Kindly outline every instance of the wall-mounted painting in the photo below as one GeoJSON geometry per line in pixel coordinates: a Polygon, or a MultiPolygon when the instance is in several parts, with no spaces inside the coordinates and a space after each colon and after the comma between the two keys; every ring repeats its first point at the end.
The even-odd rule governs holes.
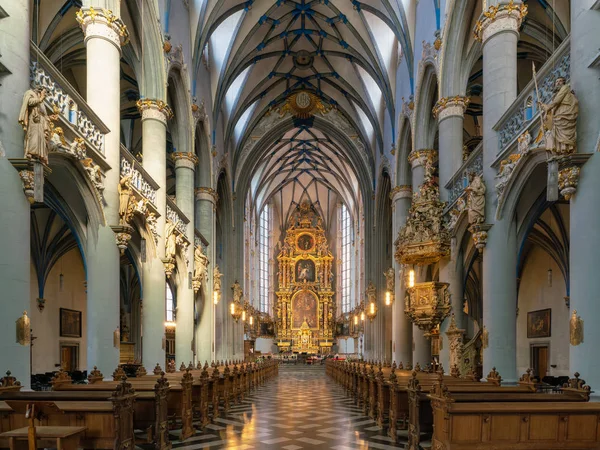
{"type": "Polygon", "coordinates": [[[551,336],[551,309],[544,309],[542,310],[528,312],[527,323],[527,338],[542,338],[551,336]]]}
{"type": "Polygon", "coordinates": [[[297,292],[292,299],[292,328],[297,329],[301,328],[302,325],[305,320],[311,328],[318,328],[317,317],[317,303],[318,301],[316,296],[313,292],[306,290],[302,290],[297,292]]]}
{"type": "Polygon", "coordinates": [[[73,337],[78,338],[82,337],[82,312],[63,308],[60,308],[60,337],[73,337]]]}

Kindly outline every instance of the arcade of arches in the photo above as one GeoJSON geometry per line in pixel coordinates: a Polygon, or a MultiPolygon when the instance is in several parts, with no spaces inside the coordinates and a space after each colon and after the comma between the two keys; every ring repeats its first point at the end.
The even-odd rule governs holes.
{"type": "Polygon", "coordinates": [[[11,371],[26,389],[42,390],[59,369],[82,379],[96,367],[107,377],[119,366],[134,372],[140,367],[177,371],[181,365],[230,360],[338,358],[381,361],[486,378],[493,368],[511,385],[530,367],[536,377],[555,385],[578,371],[592,388],[600,389],[600,361],[595,350],[600,343],[600,306],[595,281],[600,260],[600,173],[598,116],[600,112],[600,4],[594,0],[126,0],[14,0],[0,5],[0,101],[0,292],[0,372],[11,371]]]}

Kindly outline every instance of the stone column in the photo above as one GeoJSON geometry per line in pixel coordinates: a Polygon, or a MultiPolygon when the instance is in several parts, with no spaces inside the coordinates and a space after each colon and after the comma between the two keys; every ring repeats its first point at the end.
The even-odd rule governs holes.
{"type": "Polygon", "coordinates": [[[579,117],[577,125],[577,152],[582,153],[592,153],[591,157],[583,166],[577,191],[571,199],[570,214],[570,287],[570,314],[575,312],[584,322],[584,339],[582,343],[570,346],[570,375],[578,371],[589,386],[600,386],[600,362],[597,356],[597,346],[600,341],[600,330],[597,325],[600,315],[596,282],[597,274],[596,270],[600,263],[598,252],[600,245],[600,238],[595,231],[600,224],[600,213],[598,209],[598,192],[600,192],[600,157],[596,151],[598,135],[598,110],[600,103],[600,84],[598,80],[598,67],[589,64],[596,57],[600,43],[600,35],[598,31],[598,19],[599,11],[590,9],[597,3],[592,0],[582,0],[571,3],[571,84],[579,100],[579,117]]]}
{"type": "MultiPolygon", "coordinates": [[[[434,162],[437,158],[437,151],[433,149],[424,149],[413,151],[409,156],[409,162],[412,167],[412,188],[413,192],[417,191],[423,183],[425,179],[425,164],[427,160],[434,162]]],[[[425,332],[413,324],[413,364],[419,363],[423,367],[427,365],[431,360],[431,341],[425,336],[425,332]]],[[[415,282],[421,282],[425,281],[425,266],[415,266],[415,282]]]]}
{"type": "MultiPolygon", "coordinates": [[[[106,375],[111,374],[119,363],[119,350],[113,339],[120,322],[119,294],[120,276],[120,257],[112,228],[118,233],[119,219],[118,215],[119,203],[118,187],[120,176],[120,68],[121,46],[127,43],[128,35],[122,20],[109,11],[99,8],[93,9],[85,7],[77,13],[77,19],[84,31],[86,48],[87,88],[86,101],[111,131],[105,137],[105,158],[111,168],[106,174],[104,196],[106,204],[104,210],[107,226],[100,226],[97,232],[89,230],[86,251],[87,277],[87,367],[89,371],[95,366],[106,375]]],[[[127,235],[117,234],[118,239],[127,235]]],[[[124,240],[120,245],[127,245],[124,240]]]]}
{"type": "MultiPolygon", "coordinates": [[[[434,108],[434,112],[439,122],[439,170],[440,200],[448,201],[448,191],[444,187],[462,166],[463,162],[462,152],[463,144],[463,130],[464,114],[469,102],[468,98],[461,96],[456,96],[440,99],[434,108]]],[[[452,308],[458,328],[463,328],[464,318],[462,303],[463,303],[462,268],[456,266],[461,263],[459,256],[454,251],[450,258],[444,258],[440,263],[439,282],[448,282],[451,295],[452,308]]],[[[449,359],[449,343],[445,332],[448,328],[450,320],[448,317],[440,326],[440,362],[448,373],[451,369],[449,359]]]]}
{"type": "MultiPolygon", "coordinates": [[[[394,301],[392,308],[392,358],[398,365],[401,361],[405,364],[412,363],[412,324],[410,320],[406,315],[404,311],[405,304],[404,301],[406,293],[406,278],[407,274],[401,271],[401,265],[394,259],[393,267],[396,274],[395,284],[394,301]]],[[[392,236],[397,236],[401,227],[405,224],[410,206],[412,197],[412,186],[396,186],[392,191],[391,196],[393,216],[393,229],[392,236]]]]}
{"type": "MultiPolygon", "coordinates": [[[[214,360],[215,342],[215,314],[216,308],[213,297],[214,279],[213,275],[216,262],[215,239],[215,210],[217,199],[217,193],[210,187],[199,187],[195,189],[196,199],[195,220],[198,229],[209,242],[209,253],[208,255],[210,263],[209,268],[209,282],[202,305],[196,330],[196,348],[198,361],[209,361],[214,360]]],[[[221,293],[220,303],[225,298],[221,293]]]]}
{"type": "Polygon", "coordinates": [[[143,167],[160,187],[157,191],[157,210],[160,215],[156,221],[157,225],[158,241],[154,252],[149,251],[143,267],[143,290],[142,319],[143,341],[142,361],[145,367],[153,367],[158,363],[165,369],[165,350],[163,346],[163,340],[165,335],[166,299],[166,277],[162,260],[165,256],[166,190],[166,129],[167,121],[172,115],[170,108],[163,101],[145,99],[138,102],[138,107],[142,116],[143,167]]]}
{"type": "Polygon", "coordinates": [[[2,103],[2,114],[0,114],[0,212],[0,226],[2,230],[0,258],[0,283],[3,299],[0,319],[0,374],[4,375],[9,370],[27,389],[30,385],[30,347],[18,345],[15,341],[15,322],[26,310],[31,316],[30,305],[30,207],[19,174],[7,158],[24,158],[24,132],[18,120],[24,94],[29,88],[30,40],[30,2],[26,0],[17,0],[3,5],[8,16],[0,20],[0,34],[2,38],[2,62],[10,72],[4,74],[0,88],[0,96],[2,103]]]}
{"type": "Polygon", "coordinates": [[[440,195],[441,201],[447,201],[449,192],[444,187],[463,164],[462,152],[463,144],[463,130],[464,114],[469,102],[468,98],[460,96],[443,98],[437,102],[434,111],[439,123],[439,173],[440,195]]]}
{"type": "MultiPolygon", "coordinates": [[[[463,312],[463,283],[462,274],[463,270],[462,259],[454,251],[450,258],[445,258],[440,261],[439,276],[439,281],[449,283],[449,289],[451,297],[452,312],[454,316],[455,325],[462,330],[465,326],[465,316],[463,312]]],[[[443,366],[446,372],[449,373],[451,369],[450,360],[450,350],[449,339],[446,333],[450,324],[450,316],[444,320],[440,326],[440,362],[443,366]]]]}
{"type": "Polygon", "coordinates": [[[486,200],[486,219],[494,225],[488,233],[488,241],[483,256],[483,323],[489,334],[489,345],[484,351],[483,371],[484,376],[495,366],[503,379],[509,382],[516,380],[516,301],[517,297],[516,274],[517,253],[516,236],[516,227],[512,217],[508,217],[492,222],[495,216],[496,194],[494,189],[496,170],[490,166],[496,160],[498,152],[498,139],[493,127],[515,99],[517,94],[517,53],[518,31],[522,18],[520,9],[510,10],[507,5],[501,5],[493,19],[483,16],[477,23],[478,35],[483,44],[483,76],[484,82],[483,101],[483,176],[487,187],[486,200]]]}
{"type": "Polygon", "coordinates": [[[187,216],[190,221],[187,225],[187,238],[191,244],[188,249],[188,259],[191,263],[185,272],[180,271],[180,282],[177,289],[176,344],[176,366],[179,367],[180,363],[188,364],[193,361],[193,352],[192,345],[194,329],[194,305],[195,297],[193,289],[190,285],[190,275],[194,270],[194,244],[195,240],[194,195],[194,171],[199,159],[192,153],[176,152],[171,155],[175,163],[176,177],[176,203],[180,210],[187,216]]]}

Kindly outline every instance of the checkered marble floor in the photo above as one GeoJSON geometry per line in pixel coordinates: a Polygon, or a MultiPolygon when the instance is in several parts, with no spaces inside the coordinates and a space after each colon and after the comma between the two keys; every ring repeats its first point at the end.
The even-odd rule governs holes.
{"type": "Polygon", "coordinates": [[[216,420],[184,442],[177,441],[177,431],[172,433],[173,449],[182,450],[211,449],[282,449],[286,450],[321,449],[349,450],[354,449],[378,449],[383,450],[403,448],[406,441],[406,435],[399,435],[399,443],[395,445],[387,435],[387,430],[379,428],[356,407],[341,387],[326,376],[323,366],[281,366],[278,377],[269,381],[241,403],[232,407],[228,415],[216,420]]]}

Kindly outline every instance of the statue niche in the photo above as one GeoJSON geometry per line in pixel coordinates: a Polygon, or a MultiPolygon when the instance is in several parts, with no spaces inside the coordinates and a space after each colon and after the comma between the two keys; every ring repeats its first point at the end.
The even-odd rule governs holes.
{"type": "Polygon", "coordinates": [[[327,353],[331,347],[334,334],[333,318],[335,314],[333,283],[333,257],[329,249],[322,219],[314,206],[308,203],[303,203],[297,206],[290,219],[282,247],[278,257],[278,281],[275,330],[280,350],[313,353],[327,353]]]}

